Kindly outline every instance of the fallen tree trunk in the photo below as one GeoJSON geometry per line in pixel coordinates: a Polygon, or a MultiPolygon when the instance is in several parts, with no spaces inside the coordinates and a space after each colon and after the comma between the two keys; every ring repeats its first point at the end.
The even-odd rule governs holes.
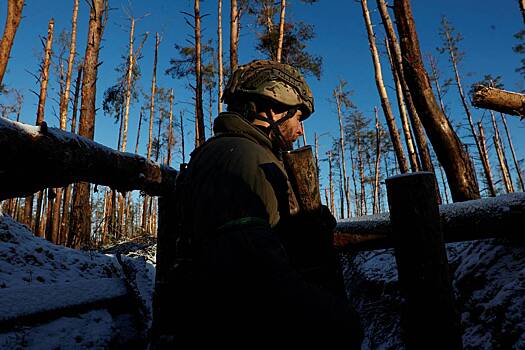
{"type": "Polygon", "coordinates": [[[475,90],[473,96],[473,100],[472,102],[474,106],[493,110],[507,114],[519,116],[523,119],[525,116],[525,95],[523,94],[508,91],[482,85],[479,85],[475,90]]]}
{"type": "MultiPolygon", "coordinates": [[[[439,207],[445,243],[492,238],[522,236],[517,228],[525,226],[525,192],[519,192],[499,196],[443,205],[439,207]]],[[[382,249],[393,247],[392,234],[392,228],[388,212],[383,214],[342,221],[339,221],[335,230],[334,241],[335,245],[339,252],[382,249]]]]}
{"type": "Polygon", "coordinates": [[[134,154],[119,152],[83,137],[54,128],[48,128],[45,123],[38,127],[28,125],[0,118],[0,200],[16,197],[24,197],[44,188],[57,187],[62,187],[74,182],[84,181],[108,186],[123,192],[134,190],[141,190],[151,195],[160,195],[174,189],[175,184],[176,170],[153,162],[134,154]]]}

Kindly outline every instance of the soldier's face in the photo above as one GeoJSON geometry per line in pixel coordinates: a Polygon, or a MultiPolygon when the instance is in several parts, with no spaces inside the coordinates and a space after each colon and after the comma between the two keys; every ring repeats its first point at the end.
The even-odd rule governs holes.
{"type": "MultiPolygon", "coordinates": [[[[279,126],[282,135],[285,140],[292,143],[296,141],[299,136],[303,135],[303,128],[302,124],[300,120],[302,115],[302,112],[298,110],[293,117],[292,117],[279,126]]],[[[286,112],[281,114],[277,115],[277,120],[283,118],[286,114],[286,112]]]]}

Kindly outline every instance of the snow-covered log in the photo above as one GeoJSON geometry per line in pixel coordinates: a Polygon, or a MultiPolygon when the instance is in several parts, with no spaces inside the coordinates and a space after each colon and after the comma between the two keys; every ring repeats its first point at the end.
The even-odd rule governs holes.
{"type": "Polygon", "coordinates": [[[477,107],[489,109],[508,114],[515,115],[525,118],[525,95],[519,93],[507,91],[487,86],[479,85],[476,89],[473,95],[473,105],[477,107]]]}
{"type": "Polygon", "coordinates": [[[119,152],[83,137],[54,128],[48,128],[46,124],[39,126],[32,126],[0,118],[0,200],[9,198],[26,196],[44,188],[61,187],[74,182],[84,181],[112,187],[120,191],[141,190],[151,195],[160,195],[174,189],[176,173],[174,169],[157,164],[135,154],[119,152]]]}
{"type": "MultiPolygon", "coordinates": [[[[491,238],[516,236],[520,234],[519,227],[525,227],[525,192],[519,192],[499,196],[443,205],[440,206],[440,214],[445,243],[491,238]]],[[[388,213],[379,215],[367,216],[362,218],[339,221],[336,228],[335,237],[335,245],[342,251],[369,250],[394,247],[390,238],[392,230],[388,213]]]]}

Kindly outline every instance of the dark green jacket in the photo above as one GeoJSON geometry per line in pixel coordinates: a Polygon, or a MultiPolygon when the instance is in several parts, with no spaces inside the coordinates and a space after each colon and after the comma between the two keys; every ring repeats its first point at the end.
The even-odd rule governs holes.
{"type": "MultiPolygon", "coordinates": [[[[361,333],[359,322],[345,298],[308,282],[290,260],[285,241],[279,232],[284,222],[289,222],[290,212],[296,205],[282,162],[274,151],[271,141],[263,132],[235,114],[223,113],[215,120],[215,136],[194,152],[183,178],[179,207],[183,217],[183,231],[189,235],[190,244],[176,244],[173,248],[174,254],[184,255],[179,246],[191,246],[192,265],[187,272],[181,274],[180,284],[173,296],[175,304],[173,325],[176,336],[181,342],[190,344],[201,343],[243,344],[247,341],[273,341],[278,339],[299,340],[337,340],[339,336],[351,348],[360,343],[361,333]]],[[[288,225],[286,231],[301,228],[288,225]]],[[[249,347],[255,344],[245,343],[249,347]]]]}

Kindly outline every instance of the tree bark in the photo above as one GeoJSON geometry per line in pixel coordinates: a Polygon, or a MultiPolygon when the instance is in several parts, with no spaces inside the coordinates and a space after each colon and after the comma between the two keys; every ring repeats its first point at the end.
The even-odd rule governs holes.
{"type": "Polygon", "coordinates": [[[462,201],[479,198],[479,190],[477,186],[472,165],[464,150],[460,141],[447,118],[443,114],[436,102],[421,57],[417,35],[409,1],[405,0],[395,0],[394,5],[396,21],[401,40],[401,49],[403,53],[403,70],[419,116],[431,141],[437,156],[445,170],[454,201],[462,201]]]}
{"type": "MultiPolygon", "coordinates": [[[[82,95],[79,126],[78,134],[89,139],[93,140],[94,136],[96,105],[96,86],[97,78],[99,53],[104,24],[107,17],[107,0],[93,0],[91,3],[89,26],[87,37],[87,44],[84,59],[82,89],[82,95]]],[[[70,225],[70,235],[68,245],[78,247],[88,243],[90,239],[91,227],[90,185],[87,183],[77,183],[75,186],[75,191],[73,199],[73,206],[70,225]]]]}
{"type": "Polygon", "coordinates": [[[410,164],[412,172],[418,172],[420,167],[415,147],[413,141],[409,123],[405,104],[403,100],[403,93],[399,77],[395,69],[388,41],[385,37],[385,44],[386,50],[389,60],[396,89],[396,94],[399,111],[406,145],[409,157],[410,164]]]}
{"type": "Polygon", "coordinates": [[[230,71],[232,74],[237,67],[238,65],[238,59],[237,55],[238,45],[239,17],[238,4],[237,0],[231,0],[230,23],[230,71]]]}
{"type": "Polygon", "coordinates": [[[336,213],[335,208],[334,191],[333,180],[332,161],[332,153],[328,152],[329,172],[329,181],[330,201],[330,209],[333,215],[336,213]]]}
{"type": "Polygon", "coordinates": [[[10,53],[18,27],[22,17],[22,11],[24,4],[24,0],[8,0],[7,5],[7,16],[2,39],[0,42],[0,85],[2,85],[3,79],[9,59],[10,53]]]}
{"type": "Polygon", "coordinates": [[[70,43],[70,50],[68,60],[68,66],[66,76],[66,80],[64,90],[64,94],[62,95],[60,109],[60,128],[64,131],[66,128],[68,107],[69,103],[70,86],[71,82],[71,76],[74,63],[74,59],[76,51],[76,35],[77,27],[78,5],[78,0],[75,0],[74,3],[72,19],[72,27],[70,43]]]}
{"type": "Polygon", "coordinates": [[[347,178],[345,150],[345,143],[343,122],[343,118],[341,106],[342,104],[341,98],[343,93],[342,88],[342,83],[341,81],[337,88],[333,91],[333,95],[336,101],[339,125],[340,136],[339,141],[341,152],[341,161],[343,176],[342,184],[345,196],[344,194],[345,201],[346,199],[347,212],[346,216],[349,217],[351,216],[351,209],[349,192],[348,185],[346,180],[347,178]]]}
{"type": "Polygon", "coordinates": [[[126,78],[126,82],[125,107],[122,124],[123,125],[122,134],[122,142],[120,150],[124,152],[126,151],[127,141],[127,137],[128,123],[130,102],[131,98],[132,80],[132,76],[134,59],[133,50],[134,38],[135,22],[135,18],[131,17],[130,21],[131,21],[130,27],[129,44],[128,62],[126,78]]]}
{"type": "Polygon", "coordinates": [[[481,122],[478,122],[479,136],[481,150],[480,155],[481,158],[482,156],[482,161],[487,163],[489,172],[486,174],[486,178],[491,180],[487,184],[490,196],[494,196],[496,195],[494,185],[489,158],[486,144],[486,140],[484,130],[481,122]]]}
{"type": "Polygon", "coordinates": [[[380,163],[381,151],[381,142],[380,144],[381,137],[381,133],[378,115],[378,108],[374,106],[375,118],[376,142],[376,157],[375,161],[374,184],[374,189],[373,210],[373,214],[379,213],[379,185],[380,187],[379,180],[380,163]]]}
{"type": "Polygon", "coordinates": [[[201,58],[201,28],[200,5],[200,0],[194,0],[195,36],[195,52],[196,56],[195,67],[195,76],[196,80],[195,99],[196,107],[195,111],[196,121],[196,143],[195,147],[197,147],[204,143],[205,139],[204,117],[203,112],[202,89],[201,58]]]}
{"type": "Polygon", "coordinates": [[[491,119],[494,132],[493,141],[494,139],[494,144],[498,158],[503,181],[507,192],[508,193],[514,192],[514,189],[508,166],[507,160],[504,151],[504,147],[502,141],[500,137],[499,132],[494,114],[492,111],[490,111],[491,119]]]}
{"type": "Polygon", "coordinates": [[[169,166],[171,165],[172,157],[173,136],[173,97],[174,99],[173,93],[173,89],[171,89],[170,92],[170,96],[169,101],[170,105],[169,118],[169,128],[168,143],[167,160],[167,164],[165,165],[169,166]]]}
{"type": "Polygon", "coordinates": [[[405,173],[408,172],[408,164],[404,154],[399,133],[397,128],[383,80],[379,56],[375,42],[375,35],[373,31],[372,25],[367,5],[367,0],[361,0],[362,10],[368,35],[370,49],[374,65],[376,85],[380,96],[381,104],[387,123],[397,159],[400,167],[401,173],[405,173]]]}
{"type": "Polygon", "coordinates": [[[137,129],[137,134],[135,148],[135,154],[138,154],[139,145],[141,129],[142,122],[143,116],[143,112],[141,108],[139,115],[139,123],[137,129]]]}
{"type": "Polygon", "coordinates": [[[218,101],[217,103],[219,115],[222,111],[222,101],[223,79],[223,61],[222,28],[222,0],[218,0],[218,28],[217,32],[218,38],[218,48],[217,52],[218,68],[218,101]]]}
{"type": "Polygon", "coordinates": [[[283,44],[284,34],[285,15],[286,7],[286,0],[281,0],[280,20],[279,27],[278,41],[277,54],[276,58],[277,62],[281,62],[283,44]]]}
{"type": "Polygon", "coordinates": [[[48,187],[60,187],[74,182],[83,181],[112,187],[122,192],[133,190],[141,190],[151,195],[159,195],[173,188],[175,171],[167,167],[151,162],[140,156],[116,151],[86,138],[71,134],[55,128],[35,127],[0,118],[0,159],[4,160],[0,164],[0,200],[27,195],[48,187]],[[42,169],[42,173],[37,179],[33,175],[36,169],[42,169]]]}
{"type": "Polygon", "coordinates": [[[525,95],[519,93],[507,91],[491,87],[481,85],[476,88],[474,93],[472,102],[475,107],[490,109],[492,110],[507,114],[519,116],[525,119],[525,95]]]}
{"type": "Polygon", "coordinates": [[[513,160],[518,177],[522,193],[523,192],[525,192],[525,187],[524,182],[519,163],[518,163],[513,144],[509,130],[507,126],[506,119],[505,115],[502,112],[501,116],[504,126],[511,151],[512,157],[513,155],[513,160]]]}
{"type": "Polygon", "coordinates": [[[395,68],[403,89],[403,93],[407,107],[417,146],[422,170],[434,172],[434,169],[424,129],[415,107],[412,96],[407,84],[402,64],[401,50],[397,40],[393,25],[391,20],[384,0],[377,0],[378,6],[390,45],[393,55],[395,68]]]}

